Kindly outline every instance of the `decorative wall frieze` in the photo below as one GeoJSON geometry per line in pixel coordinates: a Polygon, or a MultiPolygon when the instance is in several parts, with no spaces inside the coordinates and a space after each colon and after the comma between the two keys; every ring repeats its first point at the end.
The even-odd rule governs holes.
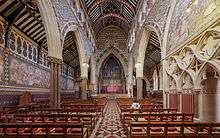
{"type": "MultiPolygon", "coordinates": [[[[218,25],[208,29],[202,34],[194,41],[180,50],[178,52],[166,59],[168,62],[168,64],[166,68],[166,72],[169,76],[171,78],[170,80],[175,80],[175,86],[179,88],[191,88],[200,89],[201,87],[201,81],[206,78],[204,78],[204,75],[208,75],[206,71],[206,67],[208,66],[212,66],[214,70],[214,71],[217,75],[215,76],[219,76],[220,70],[220,61],[218,57],[220,50],[220,25],[219,27],[218,25]]],[[[170,85],[172,81],[168,81],[170,85]]]]}

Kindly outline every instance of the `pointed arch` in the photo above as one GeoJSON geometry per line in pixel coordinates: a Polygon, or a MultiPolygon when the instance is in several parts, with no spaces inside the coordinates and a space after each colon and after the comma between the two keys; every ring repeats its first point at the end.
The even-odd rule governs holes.
{"type": "Polygon", "coordinates": [[[126,77],[127,73],[127,66],[125,62],[123,57],[115,50],[113,49],[109,49],[108,52],[105,53],[101,58],[97,64],[97,76],[100,72],[100,70],[103,63],[108,56],[112,54],[113,55],[119,60],[123,68],[123,70],[126,77]]]}
{"type": "Polygon", "coordinates": [[[39,0],[38,2],[38,6],[40,13],[42,17],[43,24],[45,28],[47,40],[48,46],[48,56],[50,57],[54,57],[60,59],[62,59],[62,47],[61,36],[58,25],[56,18],[56,16],[54,12],[53,6],[50,0],[39,0]]]}
{"type": "MultiPolygon", "coordinates": [[[[136,53],[137,51],[136,63],[134,64],[139,64],[141,68],[144,68],[144,64],[146,56],[146,50],[148,47],[150,43],[151,45],[152,38],[156,39],[159,42],[154,45],[154,46],[159,48],[160,49],[161,49],[161,45],[160,30],[159,31],[156,27],[149,24],[145,24],[143,28],[142,29],[141,33],[136,37],[140,37],[138,38],[140,39],[136,40],[136,53]],[[153,36],[157,36],[154,38],[153,36]]],[[[138,76],[143,76],[143,72],[141,71],[140,71],[138,76]]],[[[153,63],[154,61],[155,63],[155,61],[151,59],[153,63]]],[[[161,53],[159,56],[161,57],[161,53]]]]}
{"type": "Polygon", "coordinates": [[[99,93],[116,93],[125,94],[126,92],[126,79],[123,67],[122,68],[122,64],[119,60],[115,55],[111,53],[105,58],[101,65],[101,67],[99,73],[99,93]]]}
{"type": "Polygon", "coordinates": [[[64,45],[64,40],[66,36],[69,32],[73,32],[73,34],[76,39],[77,50],[78,52],[80,65],[81,75],[82,78],[88,78],[88,65],[89,67],[88,61],[89,61],[86,55],[86,51],[84,46],[85,44],[83,40],[81,39],[83,38],[81,33],[80,32],[79,27],[74,24],[67,24],[65,31],[63,31],[64,34],[63,43],[62,49],[64,45]]]}

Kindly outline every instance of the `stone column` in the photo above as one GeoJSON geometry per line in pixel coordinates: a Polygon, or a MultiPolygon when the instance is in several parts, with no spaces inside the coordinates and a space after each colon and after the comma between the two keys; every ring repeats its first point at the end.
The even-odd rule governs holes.
{"type": "Polygon", "coordinates": [[[48,57],[48,59],[50,63],[51,71],[50,76],[51,74],[50,78],[51,76],[50,81],[51,79],[50,88],[51,92],[50,103],[50,107],[53,108],[60,108],[60,99],[61,101],[60,94],[60,78],[61,70],[62,60],[57,58],[52,57],[48,57]]]}
{"type": "Polygon", "coordinates": [[[178,109],[179,107],[179,112],[182,112],[183,110],[183,96],[181,91],[180,91],[176,94],[178,94],[179,100],[179,106],[178,109]]]}
{"type": "Polygon", "coordinates": [[[81,67],[81,78],[80,87],[81,99],[87,99],[87,89],[88,75],[88,71],[89,65],[87,63],[83,63],[81,67]]]}
{"type": "Polygon", "coordinates": [[[90,85],[92,86],[91,90],[92,88],[92,92],[96,92],[97,93],[96,89],[97,91],[97,83],[96,79],[97,81],[96,76],[96,64],[95,57],[93,54],[91,57],[91,65],[90,63],[91,67],[91,72],[90,76],[91,80],[90,85]]]}
{"type": "Polygon", "coordinates": [[[142,99],[143,99],[143,89],[142,91],[143,87],[143,78],[142,77],[138,77],[137,79],[136,77],[137,87],[137,100],[142,99]]]}
{"type": "Polygon", "coordinates": [[[86,78],[81,78],[80,90],[81,94],[81,99],[87,99],[87,85],[88,79],[86,78]]]}
{"type": "Polygon", "coordinates": [[[143,64],[139,63],[137,63],[135,64],[136,72],[136,76],[137,90],[137,99],[140,100],[138,99],[143,99],[143,64]]]}
{"type": "Polygon", "coordinates": [[[220,102],[220,80],[217,80],[219,79],[212,77],[208,77],[207,75],[207,78],[204,83],[204,88],[203,92],[200,93],[199,100],[199,117],[200,121],[201,121],[220,122],[220,108],[219,110],[220,105],[219,100],[220,102]]]}
{"type": "Polygon", "coordinates": [[[127,93],[129,97],[133,97],[133,57],[131,54],[129,57],[128,72],[126,79],[127,79],[127,88],[126,86],[127,90],[127,93]]]}

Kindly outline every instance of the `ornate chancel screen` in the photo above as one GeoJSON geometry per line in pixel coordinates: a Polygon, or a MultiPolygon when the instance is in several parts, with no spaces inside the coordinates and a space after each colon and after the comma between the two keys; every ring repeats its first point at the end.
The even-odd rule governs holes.
{"type": "Polygon", "coordinates": [[[100,71],[99,81],[99,85],[100,93],[105,94],[109,94],[113,93],[120,94],[125,93],[125,78],[123,68],[120,62],[115,56],[111,55],[103,62],[103,64],[100,71]]]}

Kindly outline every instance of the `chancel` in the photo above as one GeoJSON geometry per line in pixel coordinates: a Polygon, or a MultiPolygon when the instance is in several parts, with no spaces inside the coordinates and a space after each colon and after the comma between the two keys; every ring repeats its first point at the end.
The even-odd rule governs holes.
{"type": "Polygon", "coordinates": [[[142,138],[192,138],[196,137],[207,138],[220,138],[220,0],[0,0],[0,138],[28,138],[37,137],[42,138],[46,137],[57,138],[142,138]]]}

